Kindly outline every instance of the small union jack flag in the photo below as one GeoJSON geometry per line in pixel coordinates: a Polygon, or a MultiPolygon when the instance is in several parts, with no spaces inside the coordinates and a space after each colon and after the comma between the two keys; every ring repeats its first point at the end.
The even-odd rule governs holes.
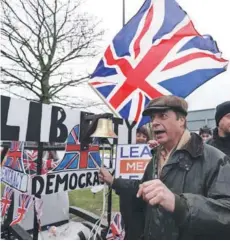
{"type": "Polygon", "coordinates": [[[65,150],[65,154],[62,161],[60,163],[54,170],[55,171],[67,170],[80,169],[87,169],[89,168],[94,169],[101,165],[101,160],[99,152],[99,147],[98,145],[94,145],[90,146],[88,150],[81,150],[80,148],[80,144],[79,139],[80,129],[79,125],[76,125],[71,131],[67,139],[66,149],[65,150]]]}
{"type": "Polygon", "coordinates": [[[89,84],[99,95],[106,104],[119,116],[125,119],[134,120],[140,126],[149,121],[149,117],[142,117],[142,112],[144,108],[151,99],[164,95],[176,95],[184,98],[189,95],[196,89],[207,81],[226,70],[228,61],[222,58],[219,50],[215,42],[210,36],[203,36],[198,33],[189,17],[178,4],[175,0],[146,0],[141,8],[138,12],[121,30],[115,37],[112,42],[106,50],[103,57],[99,63],[91,77],[89,84]]]}
{"type": "Polygon", "coordinates": [[[38,151],[36,150],[24,150],[24,156],[23,161],[25,169],[29,174],[33,174],[37,172],[37,163],[36,163],[38,156],[38,151]]]}
{"type": "Polygon", "coordinates": [[[3,165],[5,166],[13,169],[20,172],[25,172],[23,162],[23,156],[22,152],[24,145],[24,143],[23,142],[13,141],[12,140],[10,148],[7,153],[7,156],[6,160],[3,165]]]}
{"type": "Polygon", "coordinates": [[[5,186],[2,198],[1,199],[1,217],[4,217],[8,211],[8,209],[11,203],[12,199],[13,189],[7,186],[5,186]]]}
{"type": "Polygon", "coordinates": [[[114,214],[113,219],[110,225],[110,227],[107,234],[106,239],[109,240],[123,240],[124,238],[124,228],[122,224],[122,218],[120,213],[118,212],[114,214]]]}
{"type": "Polygon", "coordinates": [[[20,194],[19,197],[19,205],[17,210],[17,214],[16,216],[11,223],[10,226],[12,226],[19,223],[24,219],[25,215],[28,210],[30,206],[33,201],[33,196],[32,196],[25,194],[20,194]]]}
{"type": "MultiPolygon", "coordinates": [[[[38,151],[36,150],[24,150],[23,161],[26,172],[30,174],[31,175],[35,175],[37,172],[37,167],[38,151]]],[[[42,173],[40,174],[45,174],[50,170],[51,170],[57,166],[56,162],[52,159],[47,159],[49,160],[42,160],[42,173]]],[[[48,155],[49,157],[51,156],[49,155],[48,155]]]]}
{"type": "Polygon", "coordinates": [[[51,171],[52,173],[53,169],[54,169],[56,168],[59,162],[54,160],[55,159],[48,159],[46,160],[47,159],[43,160],[42,174],[45,174],[51,171]]]}

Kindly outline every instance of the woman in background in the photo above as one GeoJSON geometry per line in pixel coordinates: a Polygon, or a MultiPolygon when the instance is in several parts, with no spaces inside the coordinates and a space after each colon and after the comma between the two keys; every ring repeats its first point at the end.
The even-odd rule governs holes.
{"type": "Polygon", "coordinates": [[[138,128],[137,127],[136,138],[136,144],[146,144],[149,140],[149,136],[147,130],[143,125],[142,127],[138,128]]]}

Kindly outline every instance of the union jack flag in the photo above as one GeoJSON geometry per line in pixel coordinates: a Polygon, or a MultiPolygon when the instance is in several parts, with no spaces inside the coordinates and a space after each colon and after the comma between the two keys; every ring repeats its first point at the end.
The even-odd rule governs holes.
{"type": "Polygon", "coordinates": [[[118,212],[114,214],[113,219],[110,225],[110,227],[107,234],[106,239],[109,240],[123,240],[124,238],[124,228],[122,224],[122,218],[120,213],[118,212]]]}
{"type": "Polygon", "coordinates": [[[33,201],[33,196],[32,196],[25,194],[20,194],[19,197],[19,205],[17,210],[17,214],[16,216],[11,223],[10,226],[12,226],[21,222],[24,218],[26,213],[30,206],[33,201]]]}
{"type": "Polygon", "coordinates": [[[90,79],[89,84],[99,95],[112,110],[122,118],[136,121],[140,126],[149,121],[148,117],[142,118],[142,112],[147,103],[152,99],[164,95],[176,95],[185,98],[197,88],[215,76],[226,70],[228,62],[222,58],[218,48],[215,42],[210,36],[202,36],[197,32],[188,16],[178,4],[175,0],[146,0],[141,8],[138,12],[123,28],[115,37],[112,42],[105,51],[104,56],[99,63],[90,79]]]}
{"type": "Polygon", "coordinates": [[[4,217],[7,212],[12,200],[13,189],[7,186],[5,186],[2,198],[1,199],[1,217],[4,217]]]}
{"type": "Polygon", "coordinates": [[[36,150],[24,150],[24,156],[23,160],[24,166],[26,171],[30,173],[28,174],[35,174],[37,171],[37,163],[36,163],[38,156],[38,151],[36,150]]]}
{"type": "Polygon", "coordinates": [[[11,145],[9,151],[8,151],[6,160],[3,165],[7,167],[9,167],[17,171],[24,172],[25,172],[23,162],[23,156],[22,152],[24,144],[23,142],[13,141],[12,140],[11,145]]]}
{"type": "Polygon", "coordinates": [[[45,174],[49,172],[52,172],[54,168],[56,168],[59,162],[54,160],[55,159],[45,159],[47,160],[43,160],[42,174],[45,174]]]}
{"type": "MultiPolygon", "coordinates": [[[[38,151],[36,150],[24,150],[24,156],[23,161],[25,169],[30,175],[35,175],[37,172],[37,167],[38,151]]],[[[45,174],[50,170],[51,170],[56,167],[56,164],[54,160],[53,159],[49,159],[47,160],[43,160],[42,163],[42,173],[40,174],[45,174]]]]}
{"type": "Polygon", "coordinates": [[[55,171],[67,170],[80,169],[94,169],[101,165],[101,160],[99,152],[99,146],[97,145],[89,146],[89,150],[81,150],[80,147],[79,137],[80,131],[79,125],[76,125],[71,131],[67,139],[67,142],[65,150],[65,154],[62,161],[59,164],[54,170],[55,171]]]}

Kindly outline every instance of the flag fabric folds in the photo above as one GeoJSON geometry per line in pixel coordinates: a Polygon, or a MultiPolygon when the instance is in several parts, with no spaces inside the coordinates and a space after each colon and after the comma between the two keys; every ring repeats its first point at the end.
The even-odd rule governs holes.
{"type": "Polygon", "coordinates": [[[90,79],[89,84],[116,115],[125,119],[134,120],[140,126],[149,121],[148,117],[142,117],[142,111],[150,99],[164,95],[176,95],[185,98],[196,89],[207,81],[226,70],[228,61],[223,59],[215,41],[208,35],[202,36],[196,30],[192,22],[185,11],[181,8],[175,0],[146,0],[143,5],[137,13],[121,30],[114,38],[112,42],[107,48],[90,79]]]}

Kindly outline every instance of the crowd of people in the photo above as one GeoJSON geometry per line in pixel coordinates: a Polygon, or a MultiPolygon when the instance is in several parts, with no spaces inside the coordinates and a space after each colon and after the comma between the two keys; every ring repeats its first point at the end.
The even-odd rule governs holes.
{"type": "Polygon", "coordinates": [[[99,179],[111,186],[120,197],[120,207],[125,226],[125,239],[226,239],[230,239],[230,101],[225,102],[217,106],[215,115],[216,127],[213,132],[207,125],[200,129],[199,134],[190,132],[187,128],[187,123],[186,119],[188,107],[187,103],[184,99],[174,96],[164,96],[151,100],[143,112],[143,116],[151,116],[151,124],[154,135],[154,140],[149,140],[148,130],[143,126],[137,130],[136,142],[139,144],[144,143],[148,143],[152,149],[152,159],[149,163],[144,173],[142,180],[134,180],[115,178],[104,168],[100,168],[99,179]]]}

